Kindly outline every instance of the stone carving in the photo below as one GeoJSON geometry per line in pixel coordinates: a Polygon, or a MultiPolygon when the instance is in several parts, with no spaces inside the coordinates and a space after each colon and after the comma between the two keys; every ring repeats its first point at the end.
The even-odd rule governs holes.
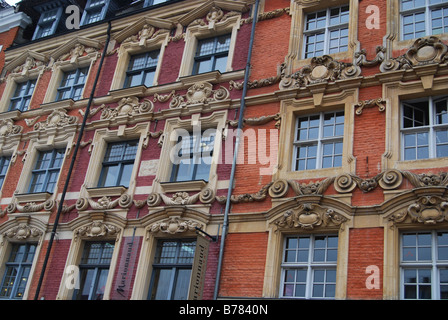
{"type": "Polygon", "coordinates": [[[199,200],[201,203],[206,204],[212,203],[215,199],[215,195],[214,191],[210,188],[205,188],[200,192],[190,196],[188,192],[177,192],[170,196],[160,193],[152,193],[148,196],[147,201],[147,205],[150,207],[155,207],[160,205],[162,201],[165,205],[169,206],[178,205],[190,205],[195,203],[199,200]]]}
{"type": "Polygon", "coordinates": [[[418,174],[413,173],[411,172],[406,171],[402,172],[403,176],[407,178],[411,183],[412,185],[416,187],[439,186],[448,186],[448,173],[446,172],[442,172],[438,174],[424,174],[426,173],[418,174]]]}
{"type": "Polygon", "coordinates": [[[121,99],[118,104],[117,108],[113,109],[109,107],[103,108],[100,119],[107,120],[114,119],[121,116],[132,116],[145,113],[151,113],[154,107],[153,103],[149,99],[145,99],[140,103],[138,98],[134,96],[135,97],[129,97],[121,99]]]}
{"type": "Polygon", "coordinates": [[[358,77],[361,71],[359,67],[350,63],[340,62],[327,55],[323,55],[325,56],[312,58],[310,65],[305,66],[294,74],[283,77],[280,83],[280,89],[285,89],[305,87],[309,85],[328,82],[333,82],[337,80],[342,80],[348,78],[358,77]]]}
{"type": "Polygon", "coordinates": [[[124,40],[123,43],[132,42],[143,42],[153,37],[155,33],[155,27],[151,26],[152,25],[145,24],[141,30],[135,35],[129,37],[124,40]]]}
{"type": "Polygon", "coordinates": [[[8,119],[4,120],[1,120],[0,123],[0,137],[9,137],[7,136],[18,134],[22,132],[23,131],[23,127],[16,125],[14,125],[14,123],[12,120],[8,119]]]}
{"type": "Polygon", "coordinates": [[[81,198],[77,200],[76,205],[76,209],[79,211],[83,211],[87,210],[89,206],[94,210],[104,210],[113,209],[118,206],[122,208],[129,208],[132,204],[132,196],[125,194],[115,200],[111,200],[111,198],[106,196],[101,197],[97,202],[89,198],[81,198]]]}
{"type": "Polygon", "coordinates": [[[187,92],[185,96],[175,95],[172,99],[170,103],[170,108],[182,108],[192,104],[200,104],[198,103],[207,104],[210,102],[226,100],[229,96],[229,92],[225,87],[221,87],[217,90],[213,90],[213,85],[207,82],[199,82],[190,87],[187,92]]]}
{"type": "Polygon", "coordinates": [[[160,232],[165,233],[172,234],[183,233],[189,231],[195,231],[196,227],[202,228],[202,225],[196,221],[183,219],[179,217],[171,217],[164,220],[153,224],[148,227],[148,231],[152,233],[160,232]]]}
{"type": "Polygon", "coordinates": [[[355,60],[355,65],[360,66],[370,67],[375,66],[383,62],[385,58],[385,56],[386,48],[382,46],[377,46],[376,49],[376,55],[374,59],[372,60],[367,60],[366,55],[367,53],[365,49],[362,49],[354,54],[355,60]]]}
{"type": "Polygon", "coordinates": [[[63,109],[58,109],[60,110],[55,110],[47,117],[46,121],[36,123],[34,126],[34,130],[38,131],[39,130],[44,130],[52,128],[59,128],[74,124],[79,120],[76,116],[70,116],[67,114],[67,110],[63,109]]]}
{"type": "Polygon", "coordinates": [[[28,224],[24,223],[19,223],[18,225],[9,229],[3,234],[4,238],[6,238],[12,240],[19,240],[17,241],[25,240],[29,238],[35,238],[39,237],[43,235],[42,231],[36,228],[30,227],[28,224]]]}
{"type": "Polygon", "coordinates": [[[420,198],[413,204],[409,205],[406,211],[403,211],[393,215],[388,219],[395,223],[399,223],[404,221],[409,216],[412,222],[416,222],[421,223],[428,225],[433,225],[444,221],[448,221],[448,200],[438,196],[425,196],[420,198]]]}
{"type": "MultiPolygon", "coordinates": [[[[256,202],[263,201],[266,197],[269,191],[269,189],[273,183],[271,182],[263,187],[256,193],[250,194],[248,193],[240,195],[232,195],[230,199],[231,203],[239,203],[256,202]]],[[[227,200],[227,196],[217,196],[216,199],[220,204],[225,204],[227,200]]]]}
{"type": "Polygon", "coordinates": [[[393,169],[382,172],[374,177],[369,179],[363,179],[354,175],[350,174],[343,174],[337,177],[334,182],[334,186],[337,192],[342,193],[348,193],[353,191],[357,187],[364,192],[368,192],[373,190],[379,185],[385,190],[390,190],[398,188],[401,185],[403,176],[398,170],[393,169]]]}
{"type": "Polygon", "coordinates": [[[411,69],[417,66],[432,64],[440,64],[448,62],[447,47],[437,36],[429,36],[431,37],[417,39],[412,46],[408,49],[406,53],[398,57],[384,60],[380,67],[381,72],[384,72],[398,70],[404,70],[411,69]]]}
{"type": "Polygon", "coordinates": [[[75,241],[82,237],[96,238],[101,237],[118,237],[121,231],[121,229],[113,225],[104,223],[104,220],[96,220],[91,223],[85,226],[78,228],[74,233],[75,241]]]}
{"type": "Polygon", "coordinates": [[[369,108],[377,106],[379,111],[382,112],[386,109],[385,104],[385,100],[381,98],[376,99],[366,100],[358,102],[359,103],[355,105],[356,110],[355,113],[357,115],[361,115],[363,111],[364,108],[369,108]]]}
{"type": "Polygon", "coordinates": [[[31,70],[39,67],[44,65],[44,62],[37,60],[33,57],[32,56],[28,56],[25,61],[25,63],[21,65],[14,68],[12,72],[12,73],[19,74],[25,74],[31,70]]]}
{"type": "Polygon", "coordinates": [[[53,209],[55,205],[55,201],[53,200],[48,200],[40,204],[36,204],[35,202],[31,202],[24,204],[26,205],[21,205],[14,202],[11,202],[6,208],[6,212],[10,214],[15,212],[17,211],[21,213],[31,213],[38,212],[42,210],[49,211],[53,210],[53,209]]]}
{"type": "Polygon", "coordinates": [[[97,52],[97,49],[91,47],[87,47],[81,44],[77,44],[74,48],[71,49],[69,53],[64,54],[59,57],[58,61],[62,61],[69,60],[74,61],[83,56],[86,54],[97,52]]]}
{"type": "MultiPolygon", "coordinates": [[[[279,113],[278,113],[274,115],[262,116],[258,118],[251,118],[243,119],[243,124],[247,124],[253,126],[263,125],[270,122],[274,120],[277,121],[275,125],[276,128],[279,128],[281,124],[281,117],[279,113]]],[[[237,127],[238,125],[238,121],[227,120],[227,124],[233,127],[237,127]]]]}
{"type": "Polygon", "coordinates": [[[283,216],[273,223],[279,228],[300,228],[308,230],[311,230],[319,226],[326,227],[331,225],[338,226],[347,221],[347,219],[333,210],[331,209],[325,208],[317,204],[309,203],[305,203],[298,206],[297,208],[286,211],[283,216]]]}
{"type": "Polygon", "coordinates": [[[189,24],[189,27],[198,25],[201,26],[207,26],[211,27],[215,24],[219,22],[222,22],[233,16],[237,16],[241,15],[237,12],[232,11],[225,14],[221,8],[215,6],[210,9],[210,10],[208,14],[206,15],[206,19],[196,19],[189,24]]]}

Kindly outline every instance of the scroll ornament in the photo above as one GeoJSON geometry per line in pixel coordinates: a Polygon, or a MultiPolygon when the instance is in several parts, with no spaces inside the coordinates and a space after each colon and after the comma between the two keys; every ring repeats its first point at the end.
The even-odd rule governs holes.
{"type": "Polygon", "coordinates": [[[34,125],[34,130],[38,131],[39,130],[45,130],[51,128],[59,128],[74,124],[77,122],[78,118],[75,116],[70,116],[67,114],[67,110],[63,109],[58,109],[60,110],[55,110],[47,117],[46,121],[39,122],[34,125]]]}
{"type": "Polygon", "coordinates": [[[36,228],[31,227],[27,224],[25,223],[21,223],[16,226],[9,229],[3,234],[4,238],[7,238],[11,240],[25,240],[29,238],[36,238],[42,236],[43,232],[39,230],[36,228]]]}
{"type": "Polygon", "coordinates": [[[167,219],[153,224],[148,228],[149,232],[154,233],[159,232],[171,234],[183,233],[189,231],[194,231],[196,227],[203,228],[201,224],[195,221],[190,220],[186,220],[179,217],[171,217],[167,219]]]}
{"type": "Polygon", "coordinates": [[[406,211],[403,211],[393,215],[388,219],[396,223],[404,222],[407,217],[410,217],[411,221],[414,222],[422,223],[426,225],[433,225],[444,221],[448,221],[448,200],[438,196],[425,196],[420,198],[413,204],[409,205],[406,211]]]}
{"type": "Polygon", "coordinates": [[[347,219],[333,210],[331,209],[325,208],[317,204],[310,203],[300,204],[298,208],[286,211],[282,217],[273,223],[279,228],[300,228],[310,230],[320,226],[325,227],[332,225],[334,226],[338,226],[347,221],[347,219]]]}
{"type": "Polygon", "coordinates": [[[117,236],[120,234],[121,230],[117,227],[113,225],[104,223],[104,221],[100,220],[96,220],[91,223],[76,230],[74,234],[75,234],[75,240],[81,237],[88,237],[92,238],[105,237],[117,236]]]}
{"type": "Polygon", "coordinates": [[[148,196],[147,201],[147,205],[150,207],[155,207],[160,205],[162,201],[165,205],[169,206],[180,205],[189,205],[194,204],[198,201],[204,204],[209,204],[215,200],[215,195],[214,191],[210,188],[205,188],[200,192],[190,196],[188,192],[177,192],[170,196],[160,193],[152,193],[148,196]]]}
{"type": "Polygon", "coordinates": [[[106,196],[101,197],[97,202],[89,198],[81,198],[77,200],[76,205],[76,209],[79,211],[83,211],[87,210],[89,206],[94,210],[102,210],[113,209],[118,206],[122,208],[129,208],[133,204],[132,197],[126,194],[125,194],[115,200],[111,200],[111,198],[106,196]]]}
{"type": "Polygon", "coordinates": [[[121,116],[132,116],[145,113],[151,113],[154,107],[153,103],[149,100],[145,98],[141,103],[137,97],[133,96],[134,97],[129,97],[121,99],[118,104],[117,108],[113,109],[109,107],[104,107],[101,116],[101,120],[105,120],[114,119],[121,116]]]}
{"type": "Polygon", "coordinates": [[[179,95],[174,95],[170,103],[170,108],[174,109],[177,108],[183,108],[190,105],[195,104],[207,104],[211,102],[222,101],[228,99],[229,95],[229,91],[224,87],[221,87],[215,90],[213,89],[213,85],[208,82],[198,82],[189,88],[185,96],[179,95]]]}

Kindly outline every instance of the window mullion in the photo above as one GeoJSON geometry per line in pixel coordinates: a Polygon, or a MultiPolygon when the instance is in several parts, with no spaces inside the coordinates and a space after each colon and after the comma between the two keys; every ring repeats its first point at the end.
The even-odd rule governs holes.
{"type": "Polygon", "coordinates": [[[322,113],[320,113],[319,118],[319,124],[318,137],[317,154],[316,169],[321,169],[323,165],[323,148],[322,141],[323,137],[324,121],[324,114],[322,113]]]}
{"type": "Polygon", "coordinates": [[[326,13],[326,23],[324,37],[324,54],[329,54],[330,46],[329,36],[330,20],[330,8],[327,8],[326,13]]]}

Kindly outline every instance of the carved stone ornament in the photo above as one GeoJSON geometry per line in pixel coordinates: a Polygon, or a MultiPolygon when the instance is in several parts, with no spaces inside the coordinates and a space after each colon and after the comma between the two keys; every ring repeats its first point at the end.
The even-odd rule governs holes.
{"type": "Polygon", "coordinates": [[[206,15],[206,19],[196,19],[189,24],[188,27],[197,26],[206,26],[213,27],[214,24],[225,21],[229,18],[233,16],[238,16],[241,14],[240,13],[232,11],[229,12],[225,14],[221,8],[215,6],[210,9],[210,10],[208,14],[206,15]]]}
{"type": "Polygon", "coordinates": [[[286,211],[283,216],[273,223],[280,229],[291,228],[300,228],[310,230],[317,227],[338,226],[347,221],[347,219],[333,210],[331,209],[325,208],[317,204],[307,203],[301,205],[297,208],[286,211]]]}
{"type": "Polygon", "coordinates": [[[28,239],[29,238],[37,238],[43,235],[42,231],[36,228],[30,227],[28,224],[24,223],[19,223],[18,225],[9,229],[3,234],[4,238],[6,238],[10,240],[19,240],[19,241],[28,239]]]}
{"type": "Polygon", "coordinates": [[[31,70],[39,67],[44,65],[44,62],[38,60],[31,56],[28,56],[25,61],[25,63],[19,66],[15,67],[12,71],[12,73],[17,74],[25,74],[31,70]]]}
{"type": "Polygon", "coordinates": [[[367,60],[366,56],[367,54],[366,50],[362,49],[354,54],[355,60],[355,65],[359,66],[370,67],[375,66],[383,62],[385,58],[385,56],[386,48],[382,46],[377,46],[376,51],[376,55],[374,59],[372,60],[367,60]]]}
{"type": "Polygon", "coordinates": [[[432,64],[442,64],[448,62],[447,47],[437,36],[431,36],[430,37],[417,39],[412,46],[408,49],[406,53],[398,57],[389,59],[384,61],[383,62],[380,67],[381,72],[384,72],[398,70],[404,70],[411,69],[417,66],[432,64]]]}
{"type": "Polygon", "coordinates": [[[164,233],[173,234],[183,233],[189,231],[195,231],[195,227],[202,228],[202,224],[192,220],[188,220],[178,217],[171,217],[164,220],[153,224],[148,227],[148,231],[152,233],[160,232],[164,233]]]}
{"type": "Polygon", "coordinates": [[[77,44],[75,47],[70,50],[70,52],[64,54],[59,57],[58,61],[62,61],[69,60],[74,61],[83,56],[94,52],[97,52],[97,49],[91,47],[87,47],[82,44],[77,44]]]}
{"type": "Polygon", "coordinates": [[[55,201],[50,199],[42,203],[38,204],[34,202],[30,202],[25,204],[26,205],[21,205],[14,202],[12,202],[7,206],[6,211],[9,214],[13,213],[17,211],[21,213],[32,213],[42,211],[40,210],[51,211],[55,206],[55,201]]]}
{"type": "Polygon", "coordinates": [[[122,208],[128,208],[132,205],[133,201],[132,197],[126,194],[125,194],[120,197],[112,201],[110,197],[104,196],[97,201],[95,201],[89,198],[81,198],[77,200],[76,205],[76,209],[79,211],[83,211],[87,210],[89,206],[94,210],[104,210],[113,209],[119,206],[122,208]]]}
{"type": "Polygon", "coordinates": [[[121,229],[115,226],[110,224],[106,224],[103,220],[96,220],[88,225],[79,228],[74,232],[75,240],[77,240],[81,237],[97,238],[102,237],[118,237],[121,231],[121,229]]]}
{"type": "MultiPolygon", "coordinates": [[[[275,128],[279,128],[281,124],[281,117],[279,113],[278,113],[274,115],[262,116],[258,118],[249,118],[243,119],[243,124],[246,124],[252,126],[256,126],[263,125],[275,120],[276,121],[275,128]]],[[[238,121],[227,120],[227,124],[233,127],[237,127],[238,125],[238,121]]]]}
{"type": "MultiPolygon", "coordinates": [[[[265,200],[268,194],[269,190],[269,189],[273,183],[271,182],[260,189],[258,192],[250,194],[248,193],[240,195],[231,195],[230,199],[231,203],[242,203],[255,202],[259,202],[265,200]]],[[[227,200],[227,196],[217,196],[216,199],[220,204],[225,204],[227,200]]]]}
{"type": "Polygon", "coordinates": [[[34,130],[38,131],[39,130],[44,130],[52,128],[61,128],[70,125],[75,124],[78,120],[79,119],[75,116],[70,116],[67,114],[67,110],[63,109],[58,109],[60,110],[55,110],[47,117],[46,121],[36,123],[34,126],[34,130]]]}
{"type": "Polygon", "coordinates": [[[215,199],[215,194],[213,190],[209,188],[205,188],[200,192],[190,196],[188,192],[177,192],[170,196],[164,195],[166,194],[152,193],[147,197],[147,205],[150,207],[155,207],[160,205],[163,200],[165,205],[169,206],[180,205],[189,205],[194,204],[198,201],[204,204],[212,203],[215,199]]]}
{"type": "Polygon", "coordinates": [[[147,24],[145,24],[141,30],[135,35],[129,37],[124,40],[123,43],[132,42],[143,42],[154,37],[156,32],[156,28],[154,26],[147,24]]]}
{"type": "Polygon", "coordinates": [[[172,99],[170,103],[170,108],[181,108],[185,107],[189,105],[202,103],[203,104],[207,104],[211,102],[226,100],[229,96],[229,92],[225,87],[221,87],[217,90],[213,90],[213,84],[206,82],[198,82],[189,88],[185,96],[175,95],[172,99]]]}
{"type": "Polygon", "coordinates": [[[0,123],[0,137],[6,137],[12,135],[18,134],[22,132],[23,131],[23,127],[16,125],[14,125],[14,123],[12,120],[8,119],[4,120],[1,120],[0,123]]]}
{"type": "Polygon", "coordinates": [[[433,225],[444,221],[448,221],[448,200],[438,196],[425,196],[418,199],[416,203],[412,204],[408,207],[406,211],[403,211],[397,214],[392,215],[389,219],[395,223],[399,223],[405,221],[407,217],[410,217],[411,221],[421,223],[428,225],[433,225]]]}
{"type": "Polygon", "coordinates": [[[361,71],[359,67],[350,63],[341,62],[334,60],[331,56],[325,55],[324,56],[312,58],[310,65],[305,66],[294,74],[285,76],[280,83],[280,89],[298,88],[305,87],[309,85],[327,82],[333,82],[337,80],[342,80],[348,78],[358,77],[361,71]]]}
{"type": "Polygon", "coordinates": [[[114,119],[121,116],[132,116],[145,113],[151,113],[154,107],[153,103],[149,100],[145,99],[140,103],[138,98],[134,96],[135,97],[129,97],[121,99],[118,104],[117,108],[113,109],[109,107],[103,108],[101,115],[102,120],[106,120],[114,119]]]}
{"type": "Polygon", "coordinates": [[[385,100],[381,98],[377,98],[379,99],[374,99],[361,101],[355,106],[356,108],[355,114],[357,115],[361,115],[364,109],[365,108],[378,107],[379,112],[381,112],[385,111],[386,107],[385,106],[385,100]]]}

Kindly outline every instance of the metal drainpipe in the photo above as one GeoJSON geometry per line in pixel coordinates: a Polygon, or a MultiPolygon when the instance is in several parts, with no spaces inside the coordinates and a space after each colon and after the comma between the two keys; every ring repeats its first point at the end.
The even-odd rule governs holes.
{"type": "Polygon", "coordinates": [[[224,219],[221,240],[218,263],[217,270],[214,293],[214,300],[218,298],[219,285],[221,274],[225,241],[228,230],[228,218],[231,201],[230,201],[233,189],[234,180],[236,168],[236,164],[240,140],[240,134],[243,124],[243,119],[245,108],[245,99],[247,94],[247,90],[250,70],[253,45],[255,33],[255,29],[258,18],[258,14],[259,0],[256,0],[253,16],[253,20],[248,55],[243,86],[243,90],[241,100],[237,132],[235,144],[233,160],[226,204],[224,215],[224,219]]]}
{"type": "Polygon", "coordinates": [[[46,269],[55,236],[63,206],[73,169],[83,135],[86,124],[87,119],[90,112],[90,108],[93,101],[94,95],[97,85],[104,60],[110,40],[111,22],[112,21],[108,21],[107,35],[107,39],[105,44],[101,58],[100,63],[94,82],[93,86],[86,109],[83,120],[73,154],[71,162],[59,204],[52,231],[42,268],[39,280],[35,294],[34,300],[38,300],[39,295],[46,269]]]}

